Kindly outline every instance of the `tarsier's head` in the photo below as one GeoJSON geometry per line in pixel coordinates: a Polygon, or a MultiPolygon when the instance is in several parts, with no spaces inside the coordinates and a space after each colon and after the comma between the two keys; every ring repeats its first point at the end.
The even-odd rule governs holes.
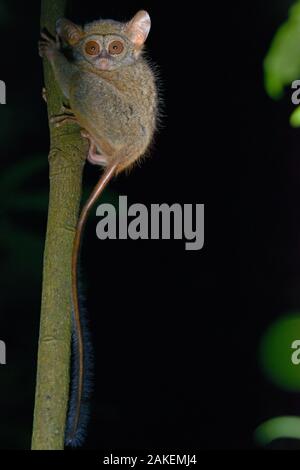
{"type": "Polygon", "coordinates": [[[98,69],[107,71],[114,70],[120,67],[132,64],[139,56],[143,48],[144,43],[149,33],[151,25],[149,14],[145,11],[140,11],[127,23],[122,23],[111,20],[99,20],[81,27],[64,18],[58,20],[56,27],[57,33],[64,44],[72,49],[75,61],[86,61],[98,69]]]}

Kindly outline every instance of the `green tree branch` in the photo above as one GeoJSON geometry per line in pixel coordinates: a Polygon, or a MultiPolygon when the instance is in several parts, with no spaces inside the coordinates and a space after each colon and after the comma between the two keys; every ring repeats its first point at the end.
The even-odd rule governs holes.
{"type": "MultiPolygon", "coordinates": [[[[64,438],[69,389],[69,377],[71,325],[71,261],[72,247],[78,215],[81,193],[82,173],[87,151],[87,141],[81,138],[77,124],[55,128],[50,124],[50,151],[49,156],[50,190],[48,221],[44,257],[43,281],[37,376],[32,443],[32,450],[59,450],[64,448],[64,438]]],[[[57,85],[49,63],[44,59],[44,74],[47,93],[48,115],[59,114],[63,98],[57,85]]],[[[45,27],[53,34],[55,30],[55,24],[57,19],[65,14],[67,0],[42,0],[41,27],[45,27]]]]}

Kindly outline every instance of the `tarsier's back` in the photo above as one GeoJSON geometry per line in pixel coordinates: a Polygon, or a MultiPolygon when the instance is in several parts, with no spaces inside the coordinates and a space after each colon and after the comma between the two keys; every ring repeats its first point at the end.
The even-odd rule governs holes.
{"type": "Polygon", "coordinates": [[[88,130],[89,138],[94,141],[100,159],[91,163],[100,163],[103,158],[103,164],[109,164],[116,160],[120,160],[119,171],[129,166],[144,154],[151,141],[155,127],[157,104],[157,95],[154,74],[142,55],[142,48],[150,27],[150,20],[140,12],[129,24],[108,20],[101,20],[88,24],[82,29],[66,20],[62,19],[59,26],[61,35],[65,40],[73,59],[74,66],[72,81],[72,86],[69,93],[70,105],[81,127],[88,130]]]}

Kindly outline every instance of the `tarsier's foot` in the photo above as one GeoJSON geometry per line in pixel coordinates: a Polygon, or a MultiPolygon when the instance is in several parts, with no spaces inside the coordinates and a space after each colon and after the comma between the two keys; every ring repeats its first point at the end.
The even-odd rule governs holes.
{"type": "Polygon", "coordinates": [[[63,114],[59,115],[55,115],[50,118],[50,123],[54,125],[54,127],[59,127],[67,123],[77,123],[77,121],[76,117],[69,114],[63,114]]]}
{"type": "Polygon", "coordinates": [[[66,113],[74,115],[74,114],[71,109],[71,108],[68,104],[64,103],[61,107],[61,113],[66,113]]]}
{"type": "Polygon", "coordinates": [[[77,120],[75,116],[72,112],[70,107],[63,105],[60,110],[60,114],[56,115],[53,115],[50,119],[50,123],[54,125],[55,127],[59,127],[67,123],[77,123],[77,120]]]}
{"type": "Polygon", "coordinates": [[[95,142],[88,132],[84,130],[81,131],[81,136],[88,139],[90,143],[89,152],[87,158],[87,159],[90,163],[95,165],[106,166],[107,164],[107,158],[99,153],[97,146],[95,142]]]}
{"type": "Polygon", "coordinates": [[[60,44],[59,37],[54,38],[54,37],[45,29],[41,31],[41,38],[39,41],[38,45],[39,51],[39,55],[43,58],[47,57],[50,61],[56,53],[60,48],[60,44]]]}
{"type": "Polygon", "coordinates": [[[47,92],[45,87],[43,87],[42,90],[42,96],[43,100],[47,103],[47,92]]]}

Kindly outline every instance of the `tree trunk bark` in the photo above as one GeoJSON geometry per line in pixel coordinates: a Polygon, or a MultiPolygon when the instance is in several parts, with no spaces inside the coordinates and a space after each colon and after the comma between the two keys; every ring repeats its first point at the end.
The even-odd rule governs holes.
{"type": "MultiPolygon", "coordinates": [[[[60,450],[64,448],[64,435],[69,392],[70,368],[71,320],[71,262],[72,248],[77,221],[81,195],[82,173],[88,147],[87,141],[80,136],[79,129],[76,124],[68,124],[57,129],[50,125],[50,151],[49,158],[50,192],[47,230],[44,257],[42,298],[38,358],[36,391],[32,443],[32,450],[60,450]]],[[[47,93],[48,115],[59,114],[63,98],[55,80],[49,63],[44,59],[44,74],[47,93]]],[[[67,0],[42,0],[41,27],[45,27],[53,34],[55,30],[55,23],[58,18],[64,16],[67,0]]]]}

